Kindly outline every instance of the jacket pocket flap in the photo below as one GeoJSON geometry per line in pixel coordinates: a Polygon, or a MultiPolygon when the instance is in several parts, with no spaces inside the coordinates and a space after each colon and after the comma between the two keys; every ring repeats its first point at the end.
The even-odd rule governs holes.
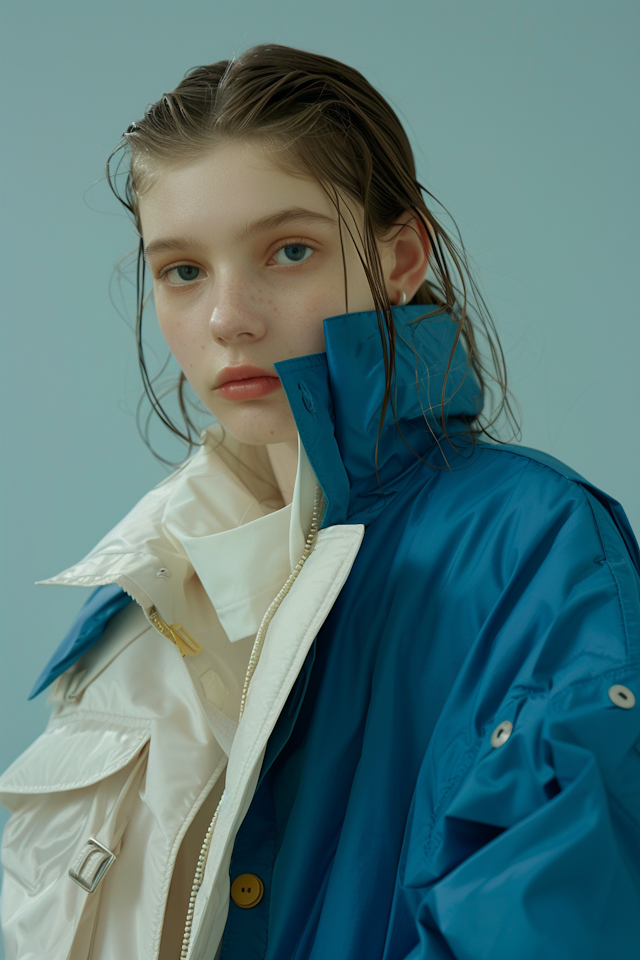
{"type": "Polygon", "coordinates": [[[52,720],[45,732],[23,753],[16,759],[0,778],[0,794],[37,794],[78,789],[99,782],[127,765],[150,737],[150,724],[109,719],[101,721],[85,717],[52,720]]]}

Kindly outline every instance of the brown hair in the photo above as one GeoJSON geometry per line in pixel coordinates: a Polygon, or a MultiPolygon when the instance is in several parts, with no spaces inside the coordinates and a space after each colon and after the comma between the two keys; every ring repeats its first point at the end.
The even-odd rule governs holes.
{"type": "MultiPolygon", "coordinates": [[[[355,200],[364,210],[364,237],[359,237],[365,255],[360,257],[372,294],[381,336],[385,370],[385,386],[378,441],[389,401],[395,418],[391,389],[395,358],[395,329],[375,238],[387,234],[401,214],[408,210],[421,219],[431,238],[429,264],[436,282],[425,279],[410,302],[440,307],[426,318],[447,311],[457,326],[446,375],[458,340],[462,338],[469,364],[477,377],[484,400],[489,389],[493,411],[463,418],[473,442],[481,434],[502,443],[489,431],[503,412],[517,434],[519,428],[510,404],[504,357],[492,319],[471,274],[459,231],[460,249],[425,204],[423,192],[436,199],[417,181],[413,154],[404,129],[390,105],[358,71],[334,59],[282,45],[264,44],[253,46],[237,58],[191,69],[175,89],[147,108],[143,119],[130,125],[106,163],[108,185],[134,218],[138,234],[136,339],[144,388],[153,408],[167,427],[189,444],[190,454],[195,426],[187,412],[183,390],[186,378],[182,372],[177,387],[186,433],[172,423],[152,387],[144,359],[141,334],[145,278],[144,248],[137,199],[159,166],[198,158],[220,142],[256,140],[267,148],[274,162],[290,172],[314,176],[337,208],[339,220],[351,232],[340,210],[340,196],[355,200]],[[115,182],[125,155],[131,154],[124,195],[118,193],[115,182]],[[474,296],[480,329],[474,326],[468,306],[467,283],[474,296]],[[462,286],[462,296],[450,277],[448,256],[454,264],[462,286]],[[484,336],[488,347],[489,363],[480,356],[478,331],[484,336]],[[115,172],[111,172],[111,160],[122,149],[115,172]],[[489,379],[498,387],[497,401],[489,379]]],[[[440,400],[440,421],[446,435],[445,379],[440,400]]]]}

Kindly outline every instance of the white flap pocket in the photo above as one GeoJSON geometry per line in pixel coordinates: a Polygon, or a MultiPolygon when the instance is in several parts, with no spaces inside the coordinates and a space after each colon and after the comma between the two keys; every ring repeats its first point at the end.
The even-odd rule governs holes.
{"type": "Polygon", "coordinates": [[[51,720],[46,731],[29,746],[0,777],[0,798],[5,806],[13,810],[10,794],[38,794],[79,789],[103,780],[126,765],[137,753],[149,736],[149,724],[117,718],[96,719],[78,715],[51,720]]]}
{"type": "Polygon", "coordinates": [[[150,725],[119,718],[81,718],[52,720],[48,729],[11,766],[0,779],[0,799],[12,814],[4,830],[1,859],[5,870],[2,916],[8,958],[66,958],[79,926],[92,928],[99,897],[100,881],[126,841],[125,829],[145,774],[150,725]]]}

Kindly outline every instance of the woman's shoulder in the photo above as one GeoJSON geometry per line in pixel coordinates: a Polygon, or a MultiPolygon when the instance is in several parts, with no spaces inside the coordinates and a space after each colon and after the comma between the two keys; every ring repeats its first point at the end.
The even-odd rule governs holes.
{"type": "Polygon", "coordinates": [[[600,549],[605,557],[621,559],[640,573],[640,548],[623,507],[617,500],[560,460],[542,451],[519,445],[477,442],[470,455],[464,454],[450,458],[450,470],[440,471],[435,486],[435,499],[453,500],[456,517],[473,518],[473,525],[484,529],[488,538],[500,536],[502,545],[550,544],[553,539],[571,534],[581,537],[586,550],[600,549]]]}
{"type": "Polygon", "coordinates": [[[482,658],[482,669],[495,667],[490,657],[515,658],[525,672],[521,677],[542,671],[557,684],[560,674],[576,679],[599,671],[605,662],[610,669],[640,659],[640,561],[637,542],[621,504],[561,461],[539,451],[523,447],[477,444],[470,456],[451,463],[452,469],[436,471],[420,493],[423,508],[412,513],[419,517],[414,561],[422,559],[426,578],[433,593],[438,621],[449,617],[463,644],[476,635],[483,642],[492,637],[492,656],[482,658]]]}

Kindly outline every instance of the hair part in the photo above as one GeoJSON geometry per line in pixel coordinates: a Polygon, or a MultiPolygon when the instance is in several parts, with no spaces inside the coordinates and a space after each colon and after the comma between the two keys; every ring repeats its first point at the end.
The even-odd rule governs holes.
{"type": "MultiPolygon", "coordinates": [[[[396,113],[376,89],[354,68],[324,56],[276,44],[258,44],[233,59],[195,68],[187,73],[176,89],[148,107],[142,120],[132,123],[107,161],[106,172],[110,188],[132,216],[138,233],[136,340],[144,388],[153,409],[171,431],[192,447],[197,444],[191,432],[197,430],[187,411],[183,391],[186,378],[182,371],[177,385],[179,406],[184,420],[184,431],[176,426],[163,409],[147,371],[141,337],[145,279],[145,262],[138,199],[150,187],[159,170],[200,158],[216,146],[230,142],[256,142],[271,160],[289,173],[316,178],[337,210],[341,241],[343,225],[350,232],[369,284],[378,320],[385,370],[384,393],[376,451],[389,402],[399,431],[391,390],[395,363],[395,329],[377,244],[408,210],[423,223],[430,238],[429,264],[436,282],[425,279],[409,302],[440,307],[412,323],[446,312],[457,325],[439,405],[439,420],[446,437],[446,383],[453,355],[460,338],[481,390],[483,409],[479,414],[462,418],[473,444],[481,434],[498,443],[504,442],[491,429],[503,414],[518,436],[519,427],[512,408],[503,351],[491,316],[472,276],[459,232],[460,248],[426,205],[423,194],[439,202],[417,179],[411,146],[396,113]],[[354,200],[363,210],[363,236],[356,223],[357,239],[342,214],[341,203],[347,207],[354,200]],[[115,184],[123,158],[131,157],[123,197],[115,184]],[[448,260],[452,260],[461,284],[461,293],[451,278],[448,260]],[[485,337],[489,357],[482,357],[477,335],[485,337]],[[467,289],[474,303],[477,322],[472,319],[467,289]],[[111,170],[112,159],[122,150],[115,172],[111,170]],[[489,414],[485,413],[487,394],[492,399],[489,414]]],[[[345,264],[345,301],[348,309],[345,264]]]]}

